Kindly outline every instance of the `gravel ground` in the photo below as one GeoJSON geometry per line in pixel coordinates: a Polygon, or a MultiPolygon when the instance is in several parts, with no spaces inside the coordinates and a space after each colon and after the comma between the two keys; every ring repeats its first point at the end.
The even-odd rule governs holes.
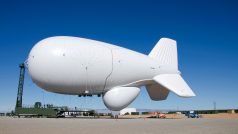
{"type": "Polygon", "coordinates": [[[9,118],[5,117],[0,119],[0,134],[238,134],[238,119],[207,119],[203,118],[199,119],[116,119],[69,119],[31,118],[9,118]]]}

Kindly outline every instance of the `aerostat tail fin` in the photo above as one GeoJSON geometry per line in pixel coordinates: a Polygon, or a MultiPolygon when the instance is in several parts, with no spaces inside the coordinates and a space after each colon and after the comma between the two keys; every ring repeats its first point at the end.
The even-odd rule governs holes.
{"type": "Polygon", "coordinates": [[[181,97],[191,97],[196,95],[194,93],[184,80],[179,73],[178,68],[177,47],[176,41],[166,38],[161,38],[159,41],[152,50],[148,56],[152,58],[158,62],[161,68],[161,74],[157,75],[153,79],[156,83],[157,84],[147,85],[146,88],[152,100],[165,100],[167,97],[170,91],[174,92],[177,95],[181,97]]]}
{"type": "Polygon", "coordinates": [[[154,80],[155,81],[162,86],[168,90],[173,92],[177,95],[181,97],[192,97],[196,95],[194,93],[184,80],[179,74],[160,74],[162,75],[158,75],[153,78],[154,80]]]}
{"type": "Polygon", "coordinates": [[[178,70],[178,66],[177,49],[177,45],[176,41],[168,38],[161,38],[152,50],[148,56],[156,60],[161,65],[169,70],[177,71],[178,70]]]}

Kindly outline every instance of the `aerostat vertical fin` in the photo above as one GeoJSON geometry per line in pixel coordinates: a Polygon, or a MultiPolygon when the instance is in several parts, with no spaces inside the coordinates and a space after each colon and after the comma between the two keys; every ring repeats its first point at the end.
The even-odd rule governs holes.
{"type": "Polygon", "coordinates": [[[171,39],[165,38],[161,38],[152,50],[148,56],[154,59],[161,65],[165,68],[168,68],[170,70],[176,71],[178,70],[178,66],[177,49],[177,45],[176,41],[171,39]]]}
{"type": "Polygon", "coordinates": [[[152,100],[163,100],[167,98],[169,91],[171,91],[177,95],[181,97],[190,97],[195,96],[194,92],[191,89],[181,76],[179,73],[178,68],[177,44],[175,40],[170,39],[166,38],[161,38],[152,50],[148,56],[152,58],[158,62],[162,69],[161,70],[161,74],[157,75],[153,79],[157,84],[150,85],[146,86],[148,92],[152,100]]]}

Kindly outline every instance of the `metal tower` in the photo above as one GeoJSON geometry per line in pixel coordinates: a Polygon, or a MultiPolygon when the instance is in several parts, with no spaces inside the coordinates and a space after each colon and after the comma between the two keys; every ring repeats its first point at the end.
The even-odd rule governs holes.
{"type": "Polygon", "coordinates": [[[24,63],[22,63],[19,65],[20,69],[20,74],[19,78],[18,91],[16,103],[16,108],[21,107],[22,107],[22,100],[23,90],[24,80],[25,68],[24,63]]]}

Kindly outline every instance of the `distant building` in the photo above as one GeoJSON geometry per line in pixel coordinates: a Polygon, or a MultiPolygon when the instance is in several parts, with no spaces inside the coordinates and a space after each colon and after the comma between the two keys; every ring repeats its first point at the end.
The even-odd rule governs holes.
{"type": "Polygon", "coordinates": [[[136,108],[125,108],[120,111],[120,115],[124,115],[129,114],[130,116],[132,112],[136,112],[136,108]]]}

